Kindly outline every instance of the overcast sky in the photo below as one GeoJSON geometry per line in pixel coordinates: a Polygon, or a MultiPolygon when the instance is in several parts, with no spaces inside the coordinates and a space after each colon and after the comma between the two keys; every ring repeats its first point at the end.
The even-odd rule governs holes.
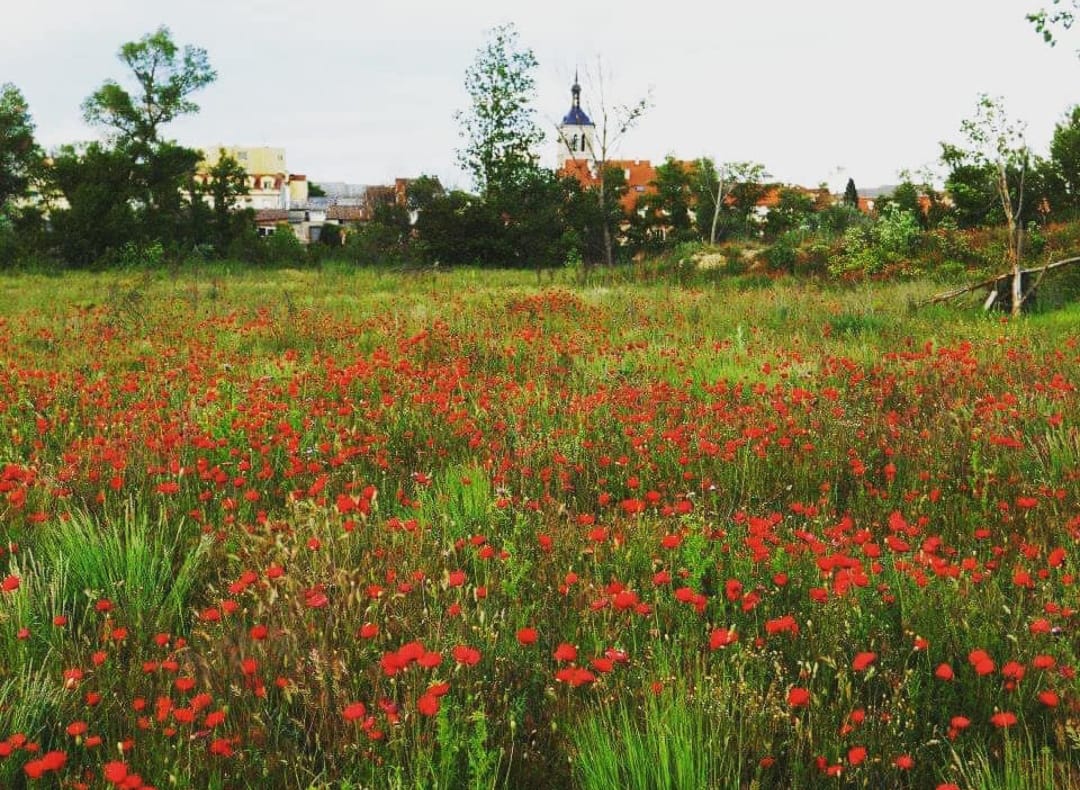
{"type": "Polygon", "coordinates": [[[543,160],[554,163],[554,125],[568,108],[574,68],[582,67],[585,108],[596,114],[595,81],[585,77],[603,59],[609,103],[631,102],[652,90],[653,106],[613,154],[620,157],[660,160],[665,156],[761,161],[778,180],[814,186],[826,180],[839,190],[850,176],[860,188],[896,182],[899,169],[916,170],[936,162],[941,140],[957,140],[960,121],[973,114],[979,92],[1004,96],[1009,115],[1028,122],[1028,140],[1040,154],[1046,150],[1054,125],[1080,97],[1080,31],[1069,32],[1055,50],[1046,46],[1024,18],[1041,0],[803,0],[613,3],[598,0],[494,1],[272,0],[0,0],[0,82],[13,82],[27,97],[40,141],[47,146],[93,138],[98,133],[81,122],[80,104],[105,78],[127,78],[116,54],[120,45],[166,24],[177,43],[205,47],[219,79],[195,97],[202,111],[169,127],[169,135],[190,146],[261,145],[285,147],[289,170],[321,180],[381,184],[396,177],[433,173],[449,185],[471,186],[455,162],[461,142],[453,112],[468,106],[462,78],[491,26],[511,21],[538,58],[536,116],[549,132],[543,160]]]}

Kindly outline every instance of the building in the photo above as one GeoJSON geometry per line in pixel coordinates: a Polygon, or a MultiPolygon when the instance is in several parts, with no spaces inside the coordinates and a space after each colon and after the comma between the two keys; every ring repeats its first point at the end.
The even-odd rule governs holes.
{"type": "Polygon", "coordinates": [[[225,156],[231,156],[247,173],[247,194],[238,200],[234,208],[250,208],[255,210],[288,209],[295,205],[304,205],[308,199],[308,183],[305,175],[288,173],[284,148],[227,146],[218,145],[204,150],[204,160],[197,165],[196,180],[206,185],[211,179],[209,171],[225,156]]]}
{"type": "Polygon", "coordinates": [[[575,71],[575,79],[571,89],[572,103],[570,110],[566,113],[557,129],[557,141],[556,170],[562,170],[569,162],[575,165],[579,162],[591,169],[595,167],[596,157],[595,125],[580,106],[581,88],[575,71]]]}

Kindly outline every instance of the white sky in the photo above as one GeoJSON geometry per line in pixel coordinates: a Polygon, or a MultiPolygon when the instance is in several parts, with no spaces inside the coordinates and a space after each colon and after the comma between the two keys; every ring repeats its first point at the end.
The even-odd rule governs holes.
{"type": "Polygon", "coordinates": [[[960,121],[973,113],[978,92],[1004,96],[1010,116],[1027,121],[1029,143],[1044,154],[1054,125],[1080,97],[1080,31],[1069,32],[1056,49],[1047,48],[1024,18],[1041,0],[764,0],[649,3],[592,0],[478,1],[289,0],[0,0],[0,82],[13,82],[26,94],[41,143],[50,146],[97,136],[81,119],[80,103],[109,76],[124,82],[126,75],[116,55],[120,45],[167,24],[176,42],[204,47],[219,75],[217,82],[194,97],[202,111],[169,127],[169,135],[194,148],[222,144],[284,146],[289,169],[317,180],[379,183],[427,172],[449,185],[471,186],[456,164],[455,151],[461,143],[453,113],[468,106],[462,78],[491,26],[512,21],[538,59],[536,114],[550,134],[543,152],[548,165],[554,158],[553,126],[570,105],[569,87],[575,66],[582,67],[583,103],[596,118],[596,105],[585,73],[603,59],[610,103],[632,102],[652,88],[653,106],[613,155],[660,160],[665,156],[761,161],[778,180],[814,186],[825,180],[840,190],[850,175],[861,188],[896,182],[899,169],[917,169],[936,162],[940,140],[957,140],[960,121]]]}

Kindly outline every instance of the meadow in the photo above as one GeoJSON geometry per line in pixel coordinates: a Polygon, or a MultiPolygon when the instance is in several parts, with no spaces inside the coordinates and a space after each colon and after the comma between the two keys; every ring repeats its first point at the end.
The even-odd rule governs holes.
{"type": "Polygon", "coordinates": [[[930,281],[834,286],[788,278],[732,277],[682,285],[662,277],[544,278],[512,272],[386,272],[327,268],[306,271],[196,270],[0,277],[0,786],[111,788],[790,788],[1040,788],[1080,786],[1080,595],[1080,304],[1010,320],[963,304],[910,308],[936,289],[930,281]]]}

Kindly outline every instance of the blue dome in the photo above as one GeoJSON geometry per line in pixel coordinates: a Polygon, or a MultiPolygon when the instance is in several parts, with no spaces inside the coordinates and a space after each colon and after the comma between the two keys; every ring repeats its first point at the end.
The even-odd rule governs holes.
{"type": "Polygon", "coordinates": [[[580,102],[581,87],[578,82],[576,71],[575,74],[575,81],[571,88],[572,98],[572,105],[570,110],[563,118],[562,125],[595,126],[589,118],[585,112],[581,109],[580,102]]]}
{"type": "Polygon", "coordinates": [[[593,126],[594,124],[580,106],[574,105],[564,117],[561,124],[565,125],[593,126]]]}

